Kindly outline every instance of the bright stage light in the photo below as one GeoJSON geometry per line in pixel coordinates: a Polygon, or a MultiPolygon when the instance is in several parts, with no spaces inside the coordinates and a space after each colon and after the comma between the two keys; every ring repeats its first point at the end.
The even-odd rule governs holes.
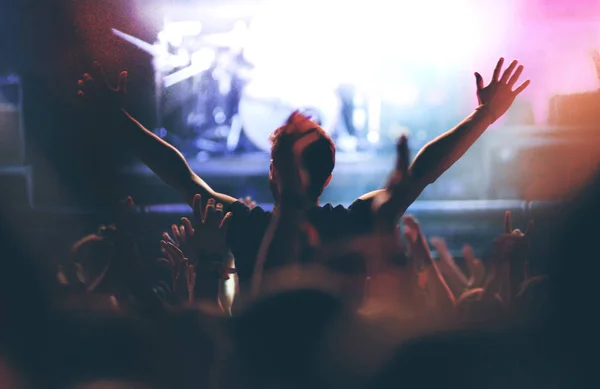
{"type": "Polygon", "coordinates": [[[487,57],[489,49],[495,47],[504,27],[498,27],[492,32],[485,24],[487,13],[493,12],[499,24],[505,21],[506,6],[491,6],[489,0],[430,0],[396,1],[375,0],[367,1],[325,0],[306,0],[300,3],[277,1],[266,3],[250,24],[246,53],[250,61],[266,72],[281,77],[302,77],[316,82],[331,84],[350,83],[376,94],[384,94],[384,89],[396,90],[395,94],[400,104],[410,104],[415,101],[422,83],[426,82],[430,70],[459,68],[464,64],[478,63],[481,57],[487,57]]]}
{"type": "Polygon", "coordinates": [[[202,30],[202,23],[198,21],[170,22],[167,20],[165,20],[163,30],[159,34],[159,38],[165,39],[168,42],[175,47],[179,47],[182,43],[184,37],[189,36],[196,36],[200,34],[202,30]]]}

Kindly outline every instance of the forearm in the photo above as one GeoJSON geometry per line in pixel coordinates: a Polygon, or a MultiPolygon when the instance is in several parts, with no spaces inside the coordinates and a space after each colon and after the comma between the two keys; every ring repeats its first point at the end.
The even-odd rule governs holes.
{"type": "MultiPolygon", "coordinates": [[[[408,183],[402,187],[403,191],[394,193],[389,192],[388,207],[394,214],[403,212],[421,193],[426,186],[435,181],[459,159],[460,159],[493,122],[488,110],[480,106],[473,113],[454,128],[437,137],[422,148],[416,156],[409,168],[409,177],[404,178],[408,183]]],[[[371,200],[376,198],[386,191],[385,189],[370,192],[361,196],[359,200],[371,200]]]]}
{"type": "Polygon", "coordinates": [[[416,182],[420,182],[425,186],[433,182],[455,163],[459,159],[460,159],[492,123],[492,118],[488,110],[481,106],[468,117],[455,127],[431,141],[420,150],[410,167],[410,174],[412,179],[416,182]]]}
{"type": "Polygon", "coordinates": [[[124,115],[121,122],[122,130],[122,134],[127,144],[130,148],[142,161],[149,168],[164,182],[180,192],[185,192],[189,184],[193,177],[193,173],[189,167],[185,159],[178,150],[148,130],[127,112],[123,110],[124,115]]]}

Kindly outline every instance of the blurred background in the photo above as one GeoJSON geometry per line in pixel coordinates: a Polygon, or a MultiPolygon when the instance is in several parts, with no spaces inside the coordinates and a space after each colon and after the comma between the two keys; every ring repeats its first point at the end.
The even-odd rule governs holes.
{"type": "Polygon", "coordinates": [[[20,0],[0,4],[0,182],[4,212],[43,215],[76,214],[107,206],[123,195],[132,195],[147,213],[176,213],[188,210],[176,193],[164,185],[119,146],[119,142],[91,130],[76,101],[76,81],[97,59],[115,79],[121,69],[129,70],[128,108],[146,126],[181,150],[194,170],[215,189],[239,197],[249,195],[267,207],[272,200],[267,184],[269,135],[295,108],[305,111],[321,122],[339,147],[333,182],[324,193],[323,202],[348,204],[361,194],[382,187],[392,167],[395,139],[407,133],[413,154],[432,139],[457,124],[477,106],[473,73],[478,70],[488,80],[499,56],[525,64],[523,79],[532,79],[531,85],[519,98],[510,112],[490,129],[467,155],[425,191],[413,209],[437,218],[468,212],[502,212],[508,208],[526,214],[537,205],[559,200],[583,183],[599,162],[600,82],[590,53],[600,47],[600,1],[588,0],[369,0],[127,0],[20,0]]]}

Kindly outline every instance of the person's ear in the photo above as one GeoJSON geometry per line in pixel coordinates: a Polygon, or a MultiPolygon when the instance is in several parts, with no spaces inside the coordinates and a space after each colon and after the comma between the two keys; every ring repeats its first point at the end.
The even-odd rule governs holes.
{"type": "Polygon", "coordinates": [[[271,180],[271,182],[274,178],[274,169],[272,161],[270,164],[269,173],[269,180],[271,180]]]}
{"type": "Polygon", "coordinates": [[[331,173],[325,182],[323,186],[323,188],[326,188],[329,184],[332,178],[332,174],[331,173]]]}

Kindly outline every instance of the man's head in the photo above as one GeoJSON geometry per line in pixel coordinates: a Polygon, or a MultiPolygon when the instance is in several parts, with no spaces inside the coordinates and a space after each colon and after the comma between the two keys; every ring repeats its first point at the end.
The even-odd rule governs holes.
{"type": "Polygon", "coordinates": [[[317,140],[309,144],[302,152],[301,161],[309,176],[308,195],[310,200],[316,202],[330,181],[335,162],[335,146],[329,135],[316,123],[298,112],[294,112],[285,124],[274,131],[270,138],[272,146],[271,151],[270,183],[272,191],[276,201],[278,200],[277,182],[278,172],[282,170],[283,156],[293,153],[293,145],[307,133],[317,133],[317,140]]]}

